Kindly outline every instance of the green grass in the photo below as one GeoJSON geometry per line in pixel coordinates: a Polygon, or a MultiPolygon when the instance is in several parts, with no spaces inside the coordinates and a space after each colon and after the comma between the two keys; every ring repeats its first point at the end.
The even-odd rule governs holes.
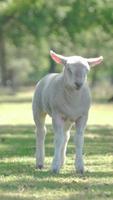
{"type": "Polygon", "coordinates": [[[37,199],[42,200],[51,200],[55,199],[58,200],[62,199],[71,200],[78,200],[82,199],[87,200],[95,199],[96,200],[106,199],[113,200],[113,120],[113,104],[94,104],[91,109],[88,124],[85,135],[84,156],[86,173],[82,177],[76,174],[74,167],[74,146],[73,141],[74,129],[72,132],[67,151],[67,159],[64,167],[59,174],[56,175],[50,172],[50,167],[53,155],[53,132],[50,123],[50,117],[46,120],[48,132],[46,139],[46,150],[45,167],[43,171],[37,170],[35,168],[35,143],[34,126],[32,118],[31,105],[31,101],[32,91],[24,93],[20,93],[15,96],[2,95],[0,103],[0,200],[33,200],[37,199]]]}

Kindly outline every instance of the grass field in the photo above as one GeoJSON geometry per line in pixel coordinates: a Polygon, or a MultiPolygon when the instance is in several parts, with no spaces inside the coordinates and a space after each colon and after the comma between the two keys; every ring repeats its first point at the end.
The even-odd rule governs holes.
{"type": "Polygon", "coordinates": [[[46,121],[48,132],[46,140],[46,152],[45,167],[43,171],[37,170],[35,168],[35,143],[34,126],[32,118],[31,105],[32,90],[29,92],[22,92],[14,96],[9,96],[2,94],[0,100],[0,200],[33,200],[37,199],[42,200],[66,200],[89,200],[93,199],[98,200],[105,199],[113,200],[113,104],[93,104],[90,113],[88,124],[85,135],[84,155],[86,172],[82,177],[76,174],[74,170],[74,150],[73,139],[74,129],[72,132],[68,147],[66,164],[59,174],[55,175],[51,173],[50,168],[54,149],[53,148],[53,135],[50,118],[48,116],[46,121]]]}

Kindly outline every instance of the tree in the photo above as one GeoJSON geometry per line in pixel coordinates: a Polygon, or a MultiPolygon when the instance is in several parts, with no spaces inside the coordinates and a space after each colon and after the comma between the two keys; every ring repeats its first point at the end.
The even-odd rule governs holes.
{"type": "MultiPolygon", "coordinates": [[[[100,43],[97,46],[93,40],[93,38],[96,36],[92,34],[96,29],[102,36],[105,31],[102,30],[106,29],[106,35],[112,35],[112,32],[110,28],[112,24],[112,12],[113,4],[111,0],[109,5],[107,0],[97,1],[99,0],[85,0],[87,1],[79,0],[64,0],[60,1],[50,0],[47,2],[44,0],[13,0],[11,1],[0,1],[0,58],[1,77],[2,81],[2,85],[6,85],[7,81],[7,68],[6,43],[10,38],[10,41],[18,47],[25,48],[24,45],[26,41],[26,48],[27,48],[30,42],[28,41],[32,38],[34,38],[34,44],[38,50],[38,60],[44,60],[45,56],[49,67],[49,72],[54,71],[56,67],[48,57],[48,53],[50,48],[66,55],[69,55],[71,51],[80,50],[80,55],[82,51],[82,53],[87,56],[90,51],[90,56],[95,56],[98,52],[93,49],[101,48],[102,42],[104,37],[103,36],[99,38],[100,43]],[[89,43],[93,41],[94,48],[86,41],[85,37],[89,37],[89,43]],[[82,38],[78,37],[82,35],[82,38]],[[102,33],[99,31],[104,31],[102,33]],[[88,48],[91,50],[86,50],[88,48]]],[[[34,66],[34,75],[35,73],[35,65],[34,66]]],[[[108,42],[106,40],[106,45],[108,42]]]]}

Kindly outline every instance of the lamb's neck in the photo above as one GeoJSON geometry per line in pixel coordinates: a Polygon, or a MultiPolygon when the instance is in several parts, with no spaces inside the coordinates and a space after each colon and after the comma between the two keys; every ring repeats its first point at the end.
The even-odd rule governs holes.
{"type": "Polygon", "coordinates": [[[86,114],[90,104],[90,100],[89,93],[87,89],[87,83],[83,84],[85,85],[81,87],[80,90],[77,90],[69,86],[68,88],[66,83],[65,85],[64,77],[60,74],[59,78],[60,78],[58,83],[60,83],[57,85],[60,85],[60,91],[59,89],[60,98],[61,102],[60,100],[59,107],[61,108],[61,112],[65,115],[63,116],[68,116],[70,119],[75,120],[75,119],[83,114],[83,112],[86,114]],[[85,106],[82,106],[83,105],[85,106]]]}

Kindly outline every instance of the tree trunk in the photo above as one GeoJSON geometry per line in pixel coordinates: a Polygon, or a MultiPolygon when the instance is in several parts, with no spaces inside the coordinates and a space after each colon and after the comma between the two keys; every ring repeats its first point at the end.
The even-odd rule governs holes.
{"type": "Polygon", "coordinates": [[[3,32],[4,31],[0,30],[0,64],[1,78],[1,82],[2,86],[6,86],[7,84],[7,72],[6,59],[5,52],[6,54],[5,49],[5,42],[3,32]]]}
{"type": "Polygon", "coordinates": [[[56,64],[55,63],[49,55],[49,60],[50,66],[48,72],[51,73],[55,73],[56,69],[56,64]]]}

